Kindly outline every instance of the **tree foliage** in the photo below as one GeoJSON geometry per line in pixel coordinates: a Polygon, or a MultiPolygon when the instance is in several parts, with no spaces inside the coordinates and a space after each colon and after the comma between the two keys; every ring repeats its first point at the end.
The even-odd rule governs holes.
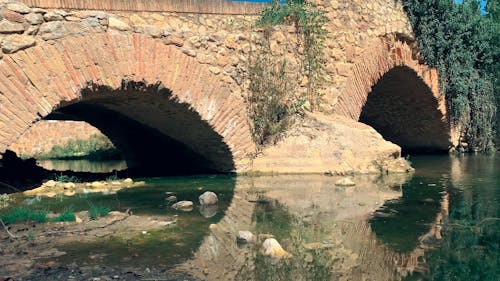
{"type": "MultiPolygon", "coordinates": [[[[404,5],[409,17],[422,54],[428,64],[437,68],[440,74],[440,82],[441,90],[445,95],[452,123],[461,129],[462,139],[468,142],[470,149],[478,151],[486,151],[493,148],[494,131],[496,116],[495,79],[498,75],[498,18],[481,15],[478,1],[472,0],[466,0],[461,4],[457,4],[452,0],[404,0],[404,5]]],[[[498,0],[488,4],[488,9],[498,10],[498,0]]]]}

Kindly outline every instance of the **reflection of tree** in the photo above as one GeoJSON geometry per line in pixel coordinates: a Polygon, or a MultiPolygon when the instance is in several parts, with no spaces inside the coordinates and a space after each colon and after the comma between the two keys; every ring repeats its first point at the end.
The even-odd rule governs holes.
{"type": "Polygon", "coordinates": [[[443,225],[442,235],[443,239],[439,249],[429,251],[426,255],[428,270],[424,277],[425,280],[497,280],[500,275],[500,260],[499,256],[500,232],[500,223],[498,219],[500,212],[498,205],[500,200],[499,158],[477,156],[461,158],[462,167],[467,167],[467,171],[462,170],[462,177],[453,179],[452,185],[449,189],[450,198],[449,203],[449,221],[443,225]]]}

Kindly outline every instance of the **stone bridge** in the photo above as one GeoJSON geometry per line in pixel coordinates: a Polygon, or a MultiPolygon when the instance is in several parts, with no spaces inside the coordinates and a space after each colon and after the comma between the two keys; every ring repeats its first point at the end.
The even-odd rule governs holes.
{"type": "MultiPolygon", "coordinates": [[[[246,78],[247,64],[252,49],[264,34],[254,23],[263,4],[225,1],[139,0],[130,1],[100,0],[24,0],[20,1],[0,0],[0,23],[1,52],[0,71],[0,152],[4,151],[39,120],[57,118],[87,121],[99,129],[134,161],[147,161],[157,165],[168,159],[181,159],[171,166],[196,171],[239,172],[251,171],[256,148],[253,141],[244,99],[249,82],[246,78]]],[[[447,150],[456,140],[448,122],[445,103],[439,92],[437,72],[420,61],[409,23],[400,3],[393,0],[333,0],[329,1],[313,1],[328,17],[325,59],[328,76],[325,83],[323,109],[329,114],[340,115],[372,126],[387,139],[407,149],[447,150]]],[[[288,46],[294,39],[292,27],[276,27],[271,40],[272,53],[297,62],[290,67],[301,67],[288,46]]]]}

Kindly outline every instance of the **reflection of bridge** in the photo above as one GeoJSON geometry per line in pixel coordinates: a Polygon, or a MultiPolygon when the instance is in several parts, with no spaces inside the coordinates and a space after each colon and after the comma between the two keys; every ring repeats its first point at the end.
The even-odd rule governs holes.
{"type": "Polygon", "coordinates": [[[191,260],[178,266],[177,270],[189,273],[199,280],[235,280],[245,269],[251,271],[254,265],[255,251],[247,248],[239,249],[235,241],[237,230],[255,230],[255,223],[252,219],[255,207],[254,203],[248,202],[256,200],[256,194],[260,194],[266,198],[277,201],[285,205],[289,213],[300,219],[306,218],[319,224],[327,233],[326,239],[343,247],[330,250],[348,253],[345,265],[335,265],[341,268],[343,276],[351,277],[355,280],[396,280],[416,270],[422,270],[424,253],[426,249],[425,242],[430,236],[440,239],[439,230],[440,220],[447,215],[447,200],[443,200],[441,212],[437,215],[436,225],[432,226],[428,234],[422,236],[419,245],[411,252],[399,253],[380,242],[372,231],[368,222],[369,214],[374,211],[387,200],[399,197],[401,192],[392,189],[405,181],[405,177],[381,180],[373,178],[356,179],[357,186],[344,189],[334,187],[335,179],[326,177],[278,176],[274,177],[239,178],[233,201],[224,218],[217,224],[211,226],[211,231],[191,260]]]}

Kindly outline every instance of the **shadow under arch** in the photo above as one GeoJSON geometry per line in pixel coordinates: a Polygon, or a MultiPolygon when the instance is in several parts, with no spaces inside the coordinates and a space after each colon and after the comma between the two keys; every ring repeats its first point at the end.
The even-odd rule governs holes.
{"type": "Polygon", "coordinates": [[[446,152],[451,145],[450,138],[450,131],[445,117],[439,109],[439,102],[433,94],[431,89],[427,86],[413,69],[405,66],[396,66],[383,75],[372,88],[362,109],[359,117],[359,121],[371,126],[386,139],[395,143],[402,147],[403,153],[446,152]]]}
{"type": "Polygon", "coordinates": [[[121,87],[115,90],[109,87],[92,85],[82,90],[80,99],[69,103],[62,103],[55,112],[49,115],[44,119],[68,119],[88,122],[105,134],[123,154],[130,168],[128,172],[139,176],[155,176],[178,175],[213,173],[229,173],[235,171],[235,166],[231,151],[221,136],[186,103],[179,102],[170,89],[166,88],[160,83],[151,85],[141,82],[123,81],[121,87]]]}

